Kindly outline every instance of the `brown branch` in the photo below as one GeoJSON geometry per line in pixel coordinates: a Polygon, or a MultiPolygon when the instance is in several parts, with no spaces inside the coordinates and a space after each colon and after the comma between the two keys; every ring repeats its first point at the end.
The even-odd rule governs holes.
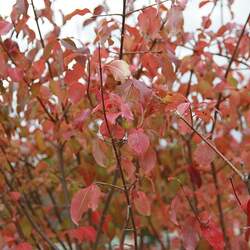
{"type": "MultiPolygon", "coordinates": [[[[35,8],[33,0],[31,0],[31,3],[33,11],[35,18],[36,25],[38,30],[39,35],[41,44],[43,49],[45,49],[45,45],[42,35],[38,20],[38,16],[35,8]]],[[[47,58],[46,63],[48,67],[49,72],[51,79],[53,79],[53,75],[52,73],[51,66],[48,59],[47,58]]]]}
{"type": "Polygon", "coordinates": [[[178,113],[176,113],[181,120],[194,132],[212,149],[218,156],[223,159],[236,174],[244,181],[244,176],[231,161],[218,150],[211,142],[207,139],[198,131],[181,115],[178,113]]]}
{"type": "Polygon", "coordinates": [[[22,211],[32,226],[32,227],[40,236],[49,246],[50,248],[54,250],[58,250],[58,249],[53,243],[47,236],[40,228],[36,223],[33,218],[29,212],[27,207],[26,206],[26,205],[20,203],[20,208],[21,206],[22,211]]]}
{"type": "MultiPolygon", "coordinates": [[[[230,60],[224,76],[225,79],[227,79],[229,73],[233,62],[235,61],[236,54],[237,54],[240,43],[243,36],[245,32],[246,27],[250,19],[250,12],[248,16],[248,17],[244,25],[238,40],[236,45],[232,56],[230,60]]],[[[216,125],[218,116],[218,112],[220,108],[220,104],[222,103],[222,93],[219,93],[219,94],[216,105],[215,106],[214,120],[213,125],[211,131],[211,135],[213,135],[216,125]]]]}
{"type": "Polygon", "coordinates": [[[160,5],[168,1],[171,1],[169,0],[166,0],[162,1],[158,3],[152,4],[138,9],[131,11],[126,14],[126,16],[128,16],[136,12],[145,10],[145,9],[156,6],[156,5],[160,5]]]}
{"type": "Polygon", "coordinates": [[[161,239],[160,235],[159,234],[154,226],[150,217],[148,217],[148,221],[152,231],[155,236],[157,240],[160,244],[161,246],[161,250],[165,250],[166,249],[162,240],[161,239]]]}
{"type": "MultiPolygon", "coordinates": [[[[97,231],[96,238],[93,249],[96,250],[98,246],[100,239],[101,234],[103,225],[105,220],[106,215],[108,211],[109,206],[111,202],[111,200],[115,191],[115,189],[111,187],[111,188],[108,194],[107,195],[106,200],[105,198],[104,208],[101,215],[100,221],[98,225],[97,231]]],[[[116,171],[115,171],[112,183],[112,185],[116,185],[116,184],[118,177],[119,172],[117,171],[119,169],[116,169],[116,171]]]]}
{"type": "Polygon", "coordinates": [[[126,13],[126,0],[123,0],[123,5],[122,20],[122,25],[120,39],[120,44],[119,59],[121,60],[123,58],[123,54],[124,40],[125,29],[126,13]]]}
{"type": "Polygon", "coordinates": [[[90,91],[91,77],[91,63],[89,57],[88,60],[88,72],[87,87],[87,97],[89,101],[90,106],[93,108],[94,106],[90,95],[90,91]]]}
{"type": "Polygon", "coordinates": [[[224,215],[222,207],[222,203],[221,198],[219,184],[216,169],[214,164],[212,161],[211,166],[211,172],[213,177],[213,181],[216,191],[216,201],[219,214],[219,219],[220,225],[223,235],[223,236],[225,243],[226,246],[224,247],[228,247],[225,249],[231,249],[230,243],[226,233],[226,229],[224,215]]]}
{"type": "MultiPolygon", "coordinates": [[[[138,250],[137,241],[137,231],[135,223],[133,210],[132,207],[130,200],[129,191],[127,187],[124,174],[122,169],[120,156],[119,155],[115,140],[113,137],[111,130],[109,126],[107,117],[105,104],[104,97],[104,90],[102,72],[101,56],[100,49],[100,45],[98,49],[99,55],[99,64],[100,84],[101,96],[102,108],[105,122],[109,136],[111,140],[112,147],[114,151],[116,160],[117,162],[117,166],[119,170],[122,181],[125,196],[128,208],[128,213],[130,217],[133,229],[134,239],[134,244],[135,250],[138,250]]],[[[121,48],[122,50],[122,45],[121,48]]]]}

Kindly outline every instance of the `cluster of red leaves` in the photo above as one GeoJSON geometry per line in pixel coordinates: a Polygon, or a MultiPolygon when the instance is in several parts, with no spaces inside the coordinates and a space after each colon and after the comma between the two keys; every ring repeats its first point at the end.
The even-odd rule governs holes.
{"type": "Polygon", "coordinates": [[[250,68],[248,60],[250,55],[249,17],[244,26],[231,21],[222,25],[217,29],[212,28],[213,21],[212,13],[217,7],[217,1],[200,1],[198,8],[213,9],[203,16],[201,26],[195,33],[185,31],[183,14],[189,1],[158,1],[148,8],[134,9],[134,1],[125,1],[124,15],[110,15],[104,4],[91,9],[81,8],[61,16],[60,25],[56,20],[51,0],[44,0],[41,10],[26,0],[16,0],[9,17],[0,19],[0,199],[0,248],[21,250],[38,249],[104,249],[108,246],[113,249],[159,249],[179,249],[183,247],[188,250],[201,249],[248,249],[250,218],[250,202],[246,202],[246,208],[238,208],[236,198],[246,200],[247,190],[244,182],[235,176],[235,187],[233,191],[227,178],[233,175],[234,166],[238,169],[243,164],[245,173],[250,163],[250,139],[249,135],[250,117],[249,75],[244,72],[250,68]],[[61,30],[76,18],[80,21],[85,32],[94,27],[95,36],[87,43],[71,37],[62,37],[61,30]],[[225,159],[229,159],[234,164],[231,168],[225,165],[225,159]],[[45,23],[50,23],[51,30],[40,29],[45,23]],[[36,24],[29,24],[33,18],[36,24]],[[189,53],[180,53],[184,49],[189,53]]]}

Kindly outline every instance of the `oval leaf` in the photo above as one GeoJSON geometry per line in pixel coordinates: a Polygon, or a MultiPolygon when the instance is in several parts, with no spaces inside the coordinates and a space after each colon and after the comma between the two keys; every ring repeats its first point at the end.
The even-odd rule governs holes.
{"type": "Polygon", "coordinates": [[[138,130],[136,130],[129,135],[128,138],[128,144],[131,149],[138,155],[142,155],[147,152],[148,148],[149,148],[150,142],[148,136],[140,129],[138,130]]]}
{"type": "Polygon", "coordinates": [[[134,194],[134,202],[136,210],[142,215],[146,216],[150,216],[151,212],[151,204],[149,199],[144,192],[140,191],[136,191],[134,194]]]}
{"type": "Polygon", "coordinates": [[[72,199],[71,204],[70,212],[72,221],[77,225],[78,225],[81,218],[84,213],[89,209],[96,210],[97,207],[101,196],[102,195],[100,189],[97,185],[93,184],[88,187],[81,189],[77,192],[74,195],[72,199]]]}

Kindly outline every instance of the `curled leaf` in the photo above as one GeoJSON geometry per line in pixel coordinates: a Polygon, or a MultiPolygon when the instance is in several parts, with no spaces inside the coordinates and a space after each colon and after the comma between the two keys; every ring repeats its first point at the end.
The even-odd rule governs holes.
{"type": "Polygon", "coordinates": [[[130,77],[131,73],[129,67],[129,66],[125,61],[121,60],[115,60],[110,63],[105,65],[105,68],[109,70],[113,76],[116,81],[119,81],[123,82],[130,77]]]}

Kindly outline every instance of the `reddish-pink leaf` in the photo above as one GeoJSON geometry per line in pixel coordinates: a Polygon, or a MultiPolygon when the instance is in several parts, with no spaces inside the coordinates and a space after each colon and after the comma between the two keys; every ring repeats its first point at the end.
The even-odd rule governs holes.
{"type": "Polygon", "coordinates": [[[181,116],[185,115],[185,114],[189,108],[190,107],[190,103],[188,102],[184,102],[186,103],[182,103],[177,106],[177,110],[178,114],[183,115],[181,116]]]}
{"type": "Polygon", "coordinates": [[[92,154],[94,158],[97,163],[98,164],[103,167],[106,167],[109,161],[108,153],[109,149],[107,144],[105,144],[102,140],[96,139],[98,140],[93,140],[92,147],[92,154]]]}
{"type": "Polygon", "coordinates": [[[0,35],[3,35],[9,32],[13,26],[12,24],[7,21],[3,20],[1,20],[0,23],[0,35]]]}
{"type": "Polygon", "coordinates": [[[125,61],[121,60],[115,60],[105,65],[105,68],[110,71],[116,81],[120,81],[123,82],[130,77],[131,73],[129,67],[129,66],[125,61]]]}
{"type": "Polygon", "coordinates": [[[122,162],[121,162],[123,170],[125,173],[128,179],[131,179],[134,175],[136,169],[133,163],[129,159],[123,158],[122,157],[122,162]]]}
{"type": "Polygon", "coordinates": [[[245,237],[246,241],[249,241],[250,231],[250,199],[249,199],[246,204],[245,207],[245,211],[247,215],[247,229],[245,233],[245,237]]]}
{"type": "Polygon", "coordinates": [[[142,129],[138,129],[129,134],[128,139],[128,144],[131,149],[138,155],[143,155],[148,150],[150,143],[148,136],[144,133],[142,129]]]}
{"type": "Polygon", "coordinates": [[[185,222],[185,223],[181,228],[181,232],[183,240],[183,243],[185,250],[195,250],[198,242],[199,240],[199,236],[197,231],[195,227],[196,219],[193,217],[189,217],[185,222]]]}
{"type": "Polygon", "coordinates": [[[194,152],[194,158],[197,163],[198,164],[203,166],[207,166],[214,160],[215,154],[213,150],[206,144],[202,143],[200,143],[197,147],[194,152]]]}
{"type": "Polygon", "coordinates": [[[225,245],[223,235],[217,224],[209,218],[209,221],[204,223],[204,225],[201,225],[201,231],[202,235],[214,249],[215,250],[223,250],[225,245]]]}
{"type": "Polygon", "coordinates": [[[33,249],[31,244],[30,244],[26,242],[21,242],[23,243],[19,243],[16,247],[15,250],[32,250],[33,249]]]}
{"type": "Polygon", "coordinates": [[[86,8],[84,9],[77,9],[72,12],[64,17],[64,20],[65,22],[69,20],[73,17],[77,15],[79,15],[83,16],[88,13],[90,13],[90,10],[86,8]]]}
{"type": "Polygon", "coordinates": [[[10,77],[13,81],[18,82],[22,80],[23,78],[23,73],[21,69],[17,68],[13,68],[9,67],[7,70],[8,73],[10,77]]]}
{"type": "Polygon", "coordinates": [[[14,201],[16,202],[19,201],[20,197],[21,199],[21,194],[18,192],[13,192],[15,191],[8,193],[10,194],[10,198],[14,201]]]}
{"type": "Polygon", "coordinates": [[[154,168],[156,164],[157,158],[156,159],[156,154],[153,148],[151,147],[149,147],[147,151],[142,155],[141,155],[139,159],[140,165],[141,168],[144,174],[148,175],[154,168]]]}
{"type": "Polygon", "coordinates": [[[69,233],[70,237],[74,239],[77,239],[79,242],[80,243],[84,241],[95,242],[96,236],[96,231],[94,227],[90,226],[87,226],[83,227],[79,227],[75,229],[70,230],[69,233]]]}
{"type": "Polygon", "coordinates": [[[68,92],[69,98],[73,104],[75,104],[82,100],[84,98],[85,94],[85,86],[82,84],[78,82],[77,82],[70,84],[68,92]]]}
{"type": "Polygon", "coordinates": [[[181,8],[178,6],[174,6],[168,11],[168,15],[167,22],[166,26],[171,36],[172,35],[177,35],[182,31],[183,27],[184,20],[183,19],[183,14],[181,8]]]}
{"type": "Polygon", "coordinates": [[[79,80],[83,75],[84,74],[84,70],[81,64],[77,63],[73,66],[73,69],[72,70],[68,70],[65,76],[65,82],[69,84],[73,82],[75,82],[79,80]]]}
{"type": "Polygon", "coordinates": [[[78,225],[81,218],[84,213],[89,209],[96,210],[98,206],[100,198],[101,198],[102,194],[100,189],[97,185],[93,184],[85,188],[81,189],[77,192],[74,195],[71,202],[71,206],[70,210],[71,216],[72,221],[77,225],[78,225]]]}
{"type": "Polygon", "coordinates": [[[158,12],[156,8],[150,7],[151,8],[146,8],[138,17],[138,22],[142,32],[147,35],[151,37],[151,38],[155,38],[159,31],[160,27],[160,18],[158,14],[158,12]]]}
{"type": "Polygon", "coordinates": [[[136,210],[141,214],[145,216],[150,216],[151,212],[151,203],[149,199],[144,192],[140,191],[135,191],[133,194],[134,202],[136,210]]]}

